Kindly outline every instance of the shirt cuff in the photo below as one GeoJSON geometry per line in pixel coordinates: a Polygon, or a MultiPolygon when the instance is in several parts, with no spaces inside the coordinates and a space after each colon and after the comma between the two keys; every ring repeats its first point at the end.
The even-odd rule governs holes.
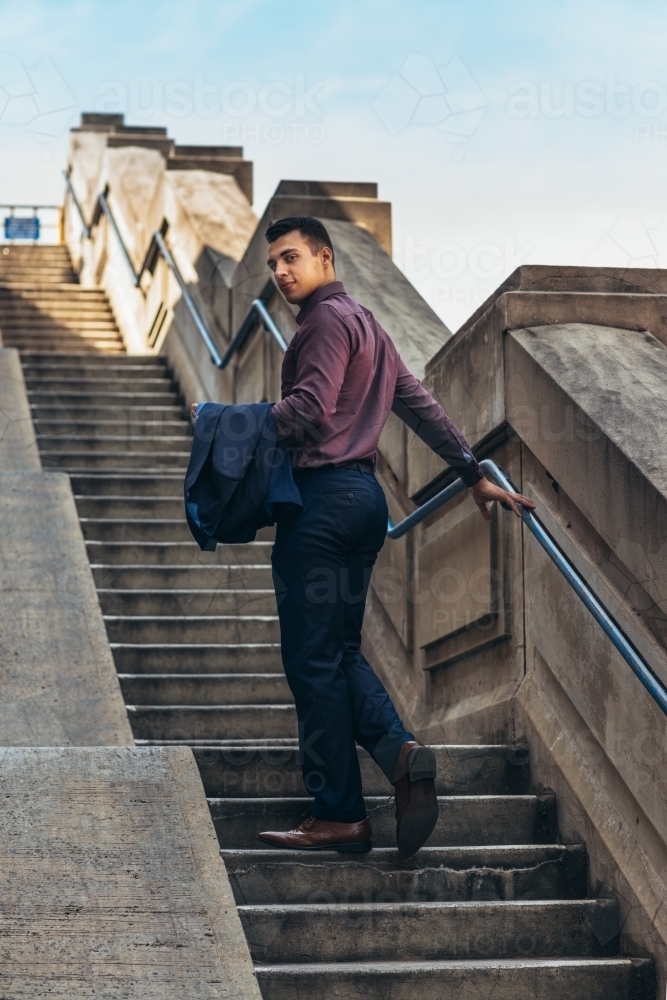
{"type": "Polygon", "coordinates": [[[464,451],[464,456],[470,463],[468,467],[459,471],[460,477],[467,487],[471,487],[475,485],[484,478],[484,473],[477,461],[471,453],[464,451]]]}

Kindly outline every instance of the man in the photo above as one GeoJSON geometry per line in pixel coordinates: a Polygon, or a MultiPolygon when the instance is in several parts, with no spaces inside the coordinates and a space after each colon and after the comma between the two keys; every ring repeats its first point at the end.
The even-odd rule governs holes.
{"type": "Polygon", "coordinates": [[[397,847],[407,857],[424,845],[438,820],[434,753],[407,732],[383,686],[360,650],[363,614],[371,570],[386,536],[388,513],[383,491],[374,475],[377,443],[391,409],[464,478],[485,520],[490,518],[486,503],[503,500],[520,516],[518,504],[534,507],[526,497],[508,493],[486,480],[466,441],[442,409],[405,366],[392,342],[370,312],[349,296],[335,274],[334,248],[323,224],[312,217],[293,217],[276,222],[267,229],[268,264],[286,301],[299,305],[298,329],[288,347],[282,366],[282,400],[273,406],[278,438],[288,441],[293,452],[294,478],[303,499],[303,509],[278,520],[272,563],[281,629],[282,656],[287,679],[295,699],[304,783],[314,799],[310,816],[293,831],[259,833],[259,838],[275,847],[353,852],[370,850],[372,833],[363,800],[356,742],[369,751],[396,789],[397,847]]]}

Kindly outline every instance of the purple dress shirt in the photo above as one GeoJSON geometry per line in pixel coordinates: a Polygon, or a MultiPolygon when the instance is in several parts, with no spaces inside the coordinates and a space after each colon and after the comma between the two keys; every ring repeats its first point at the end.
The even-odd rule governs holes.
{"type": "Polygon", "coordinates": [[[297,468],[312,468],[361,461],[376,463],[378,440],[391,410],[397,415],[471,486],[484,476],[464,437],[439,404],[406,367],[393,343],[371,312],[345,293],[343,282],[335,281],[319,288],[306,299],[297,317],[299,327],[287,348],[282,365],[281,401],[273,406],[279,439],[292,439],[299,450],[297,468]]]}

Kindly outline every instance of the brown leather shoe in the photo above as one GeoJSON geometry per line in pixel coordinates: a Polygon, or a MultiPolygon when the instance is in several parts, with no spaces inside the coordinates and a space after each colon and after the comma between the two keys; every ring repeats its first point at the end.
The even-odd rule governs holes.
{"type": "Polygon", "coordinates": [[[372,833],[369,819],[354,823],[345,823],[321,820],[311,816],[306,819],[295,829],[283,832],[262,832],[257,835],[260,840],[276,847],[294,850],[336,850],[342,853],[368,852],[372,849],[372,833]]]}
{"type": "Polygon", "coordinates": [[[438,816],[438,804],[435,786],[436,765],[434,751],[417,741],[410,741],[403,744],[400,751],[395,774],[396,832],[398,851],[403,857],[409,857],[418,851],[428,839],[434,829],[438,816]]]}

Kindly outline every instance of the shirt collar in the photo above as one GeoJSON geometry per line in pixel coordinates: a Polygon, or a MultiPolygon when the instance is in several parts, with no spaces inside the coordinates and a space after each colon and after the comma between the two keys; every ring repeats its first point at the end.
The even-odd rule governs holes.
{"type": "Polygon", "coordinates": [[[340,281],[334,281],[319,287],[305,299],[296,318],[297,323],[301,324],[312,309],[321,302],[332,296],[340,294],[345,294],[344,284],[340,281]]]}

